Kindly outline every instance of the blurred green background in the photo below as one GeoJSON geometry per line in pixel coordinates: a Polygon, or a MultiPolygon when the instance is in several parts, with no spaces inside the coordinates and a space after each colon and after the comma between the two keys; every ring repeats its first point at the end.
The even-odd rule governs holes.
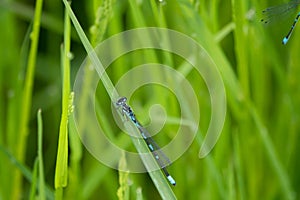
{"type": "MultiPolygon", "coordinates": [[[[289,2],[281,0],[266,1],[250,0],[239,1],[209,0],[167,0],[163,1],[151,0],[87,0],[85,1],[73,1],[71,6],[81,26],[93,46],[117,33],[139,27],[162,27],[177,30],[195,39],[208,53],[219,70],[224,82],[227,98],[227,113],[223,131],[218,143],[208,157],[199,160],[198,155],[202,140],[209,124],[211,113],[210,97],[203,79],[194,69],[183,66],[182,60],[173,55],[166,55],[156,50],[143,52],[148,56],[142,57],[139,52],[119,59],[110,66],[107,72],[112,82],[116,83],[121,76],[133,67],[142,63],[156,62],[172,66],[176,70],[183,72],[197,93],[201,112],[200,128],[195,140],[186,153],[167,168],[178,184],[170,189],[170,195],[182,199],[299,199],[300,177],[298,156],[300,140],[300,60],[299,53],[300,34],[297,26],[287,46],[282,45],[281,40],[288,32],[296,13],[275,18],[275,22],[266,27],[260,22],[262,10],[270,6],[289,2]]],[[[87,54],[72,24],[69,37],[65,8],[62,1],[0,0],[0,164],[0,199],[101,199],[160,199],[164,191],[160,188],[156,188],[148,174],[133,174],[121,173],[98,162],[82,145],[76,134],[72,114],[67,122],[69,107],[69,97],[77,71],[87,54]],[[39,107],[42,111],[42,120],[36,117],[39,107]],[[70,43],[72,56],[68,56],[68,43],[70,43]],[[41,12],[41,16],[33,14],[41,12]]],[[[166,89],[156,86],[145,86],[135,92],[130,103],[143,124],[149,123],[148,109],[154,102],[162,105],[170,118],[180,119],[180,112],[176,100],[166,89]]],[[[97,112],[100,123],[105,127],[105,132],[111,140],[125,148],[135,151],[130,139],[125,136],[114,122],[111,113],[111,100],[100,83],[97,93],[97,112]]],[[[162,146],[173,138],[178,125],[167,121],[165,126],[155,139],[162,146]]],[[[150,72],[149,76],[158,75],[157,71],[150,72]]],[[[194,109],[189,105],[185,105],[185,109],[194,109]]]]}

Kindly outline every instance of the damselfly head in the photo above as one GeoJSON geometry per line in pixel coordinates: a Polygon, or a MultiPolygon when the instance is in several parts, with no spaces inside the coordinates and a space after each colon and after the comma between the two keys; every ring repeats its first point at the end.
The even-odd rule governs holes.
{"type": "Polygon", "coordinates": [[[121,106],[126,104],[127,98],[125,97],[120,97],[116,103],[117,106],[121,106]]]}

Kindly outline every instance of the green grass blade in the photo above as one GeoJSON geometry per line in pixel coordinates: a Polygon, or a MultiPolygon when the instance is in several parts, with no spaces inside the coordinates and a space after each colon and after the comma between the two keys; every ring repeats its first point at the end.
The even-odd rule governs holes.
{"type": "MultiPolygon", "coordinates": [[[[101,72],[102,76],[101,79],[108,93],[111,97],[114,103],[119,96],[114,88],[114,86],[105,72],[102,65],[92,47],[78,21],[70,6],[66,0],[63,0],[68,13],[73,23],[86,50],[87,51],[92,63],[96,66],[97,72],[101,72]]],[[[160,194],[163,199],[176,199],[176,198],[167,181],[164,176],[160,170],[156,171],[149,172],[149,173],[154,183],[160,194]]],[[[143,139],[131,138],[134,144],[139,153],[146,152],[151,153],[143,139]]],[[[154,165],[157,164],[154,158],[151,160],[142,160],[147,169],[149,167],[148,164],[154,165]]],[[[125,126],[127,130],[136,132],[136,134],[139,134],[137,130],[125,123],[125,126]]],[[[119,115],[122,116],[120,112],[119,111],[119,115]]]]}
{"type": "Polygon", "coordinates": [[[45,192],[45,188],[44,171],[43,156],[42,151],[43,143],[42,145],[43,135],[43,126],[42,115],[42,111],[40,110],[38,110],[37,118],[38,120],[38,154],[39,172],[39,198],[40,200],[44,200],[46,199],[45,192]]]}
{"type": "MultiPolygon", "coordinates": [[[[166,199],[170,200],[173,199],[177,199],[164,175],[161,170],[151,171],[147,170],[162,199],[166,199]]],[[[132,137],[131,138],[133,142],[133,143],[138,151],[141,155],[146,152],[151,153],[148,148],[144,140],[140,138],[132,137]]],[[[141,156],[141,158],[146,168],[146,169],[150,169],[154,166],[158,167],[154,157],[150,156],[145,157],[141,156]]],[[[124,124],[126,129],[132,132],[136,131],[136,129],[132,123],[126,122],[124,124]]]]}
{"type": "MultiPolygon", "coordinates": [[[[28,131],[28,125],[30,114],[30,110],[32,102],[32,95],[34,76],[36,64],[36,60],[38,47],[39,36],[41,16],[42,10],[43,0],[37,0],[36,3],[34,20],[33,25],[33,30],[31,36],[31,40],[32,40],[30,49],[26,75],[24,86],[22,104],[21,108],[20,131],[19,142],[18,143],[16,156],[19,161],[24,162],[27,141],[28,131]]],[[[13,199],[18,199],[17,195],[21,194],[21,186],[22,182],[21,179],[20,172],[16,172],[15,176],[14,183],[13,199]]]]}
{"type": "Polygon", "coordinates": [[[36,158],[34,164],[32,175],[32,181],[30,194],[29,199],[31,200],[35,200],[36,198],[36,191],[38,179],[38,164],[39,160],[40,159],[36,158]]]}
{"type": "MultiPolygon", "coordinates": [[[[82,190],[81,183],[82,185],[81,174],[81,169],[82,149],[82,145],[78,134],[77,131],[74,119],[74,115],[70,114],[69,119],[69,140],[70,156],[69,173],[68,178],[69,176],[69,183],[67,188],[66,189],[66,198],[71,199],[82,199],[82,190]]],[[[69,104],[69,106],[73,104],[71,100],[69,104]]]]}
{"type": "MultiPolygon", "coordinates": [[[[119,182],[120,186],[117,192],[118,199],[121,200],[129,200],[130,198],[129,181],[129,172],[127,171],[119,171],[119,182]]],[[[125,154],[123,153],[121,158],[119,162],[119,168],[124,169],[126,169],[126,161],[125,154]]]]}
{"type": "MultiPolygon", "coordinates": [[[[17,21],[13,15],[13,14],[0,6],[0,26],[3,31],[0,32],[0,95],[1,93],[0,102],[0,145],[3,145],[9,148],[12,152],[16,153],[17,142],[16,142],[19,136],[20,104],[22,97],[21,91],[23,86],[18,78],[20,67],[20,63],[24,61],[20,55],[18,40],[19,33],[16,25],[17,21]]],[[[1,164],[0,169],[0,175],[1,179],[0,184],[0,199],[6,199],[10,198],[13,190],[14,179],[12,177],[16,173],[13,169],[10,164],[1,164]]],[[[1,163],[7,163],[7,159],[1,155],[0,159],[1,163]]]]}
{"type": "Polygon", "coordinates": [[[234,164],[236,169],[236,173],[237,181],[236,179],[237,185],[238,195],[239,199],[243,200],[246,199],[245,187],[244,183],[245,181],[243,175],[244,170],[243,170],[241,154],[240,146],[239,142],[240,138],[239,138],[238,134],[234,133],[233,136],[233,145],[235,157],[234,164]]]}
{"type": "Polygon", "coordinates": [[[63,78],[62,103],[62,113],[60,126],[58,146],[58,150],[57,157],[55,173],[55,189],[59,189],[59,193],[61,192],[62,188],[67,186],[68,164],[68,123],[69,111],[70,83],[70,48],[71,44],[70,42],[71,38],[70,37],[70,33],[71,27],[69,17],[66,12],[65,17],[65,25],[64,40],[64,44],[62,56],[62,74],[63,78]]]}

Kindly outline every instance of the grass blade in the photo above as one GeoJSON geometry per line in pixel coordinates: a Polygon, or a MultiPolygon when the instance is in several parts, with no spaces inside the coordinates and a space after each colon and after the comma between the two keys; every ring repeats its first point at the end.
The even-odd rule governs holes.
{"type": "Polygon", "coordinates": [[[32,181],[30,195],[29,199],[31,200],[35,200],[36,198],[36,189],[37,185],[38,173],[38,160],[39,162],[38,158],[36,158],[34,164],[32,175],[33,177],[32,176],[32,181]]]}
{"type": "Polygon", "coordinates": [[[70,50],[70,33],[71,27],[69,18],[67,14],[65,14],[65,23],[64,40],[64,44],[62,56],[62,72],[63,76],[62,105],[62,114],[61,118],[60,127],[58,149],[56,166],[55,173],[55,189],[57,189],[57,197],[62,199],[62,188],[67,186],[68,164],[68,124],[69,108],[70,86],[70,56],[69,58],[70,50]]]}
{"type": "MultiPolygon", "coordinates": [[[[101,63],[87,38],[76,17],[67,1],[63,0],[68,13],[83,44],[88,54],[91,61],[96,68],[97,71],[105,87],[113,102],[116,102],[119,96],[107,74],[105,72],[101,63]]],[[[149,172],[149,173],[154,183],[160,194],[163,199],[176,199],[174,194],[164,176],[160,170],[156,171],[149,172]]],[[[151,153],[143,139],[131,138],[134,144],[139,153],[143,153],[147,152],[151,153]]],[[[157,165],[157,164],[154,158],[151,160],[145,160],[142,158],[143,162],[148,169],[148,164],[157,165]]],[[[125,123],[126,130],[137,132],[135,134],[139,134],[137,130],[133,128],[133,123],[131,126],[127,123],[125,123]]],[[[119,116],[122,116],[120,112],[119,111],[119,116]]]]}
{"type": "MultiPolygon", "coordinates": [[[[32,102],[32,95],[34,76],[36,64],[36,60],[38,47],[39,36],[41,16],[42,10],[43,0],[37,0],[36,3],[34,20],[33,25],[33,30],[31,36],[31,41],[32,39],[29,55],[29,60],[28,58],[26,77],[24,85],[23,94],[23,99],[21,109],[20,129],[20,133],[19,142],[17,148],[17,159],[23,162],[24,160],[26,148],[28,132],[28,125],[30,114],[30,110],[32,102]]],[[[17,195],[21,194],[21,187],[22,183],[21,179],[20,172],[16,172],[15,176],[14,183],[13,199],[18,199],[17,195]]]]}
{"type": "Polygon", "coordinates": [[[37,118],[38,120],[38,154],[39,172],[39,198],[40,200],[44,200],[46,199],[45,192],[45,187],[44,172],[44,168],[43,159],[42,150],[43,144],[42,146],[43,134],[43,130],[42,113],[41,115],[42,111],[40,110],[38,110],[37,118]]]}

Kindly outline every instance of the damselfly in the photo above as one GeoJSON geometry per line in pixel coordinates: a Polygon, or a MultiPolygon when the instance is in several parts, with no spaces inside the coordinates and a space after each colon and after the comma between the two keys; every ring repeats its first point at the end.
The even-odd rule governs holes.
{"type": "MultiPolygon", "coordinates": [[[[271,7],[267,8],[268,9],[263,10],[264,19],[261,20],[262,23],[268,24],[274,21],[281,20],[287,16],[291,14],[295,13],[299,4],[300,4],[300,0],[293,0],[287,3],[271,7]]],[[[282,44],[286,45],[289,40],[296,25],[300,16],[300,11],[296,16],[292,25],[287,35],[283,38],[282,43],[282,44]]]]}
{"type": "Polygon", "coordinates": [[[175,186],[176,184],[175,180],[173,178],[168,172],[166,168],[166,167],[170,162],[166,155],[160,150],[160,148],[147,131],[140,123],[136,118],[134,113],[130,106],[127,105],[127,98],[125,97],[120,97],[116,103],[116,105],[121,107],[123,115],[124,114],[125,115],[132,121],[139,131],[142,137],[146,143],[149,149],[156,160],[158,164],[161,168],[166,177],[171,184],[175,186]]]}

